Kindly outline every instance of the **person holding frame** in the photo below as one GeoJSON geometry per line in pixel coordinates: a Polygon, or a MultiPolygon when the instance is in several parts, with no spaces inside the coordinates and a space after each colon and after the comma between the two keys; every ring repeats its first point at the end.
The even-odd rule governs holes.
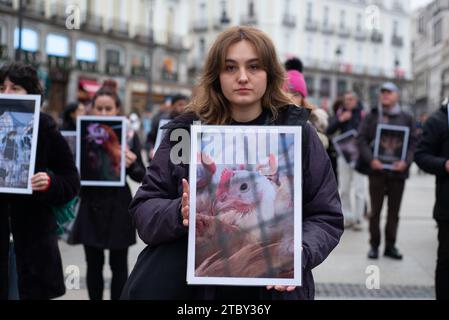
{"type": "Polygon", "coordinates": [[[371,201],[370,229],[370,249],[368,253],[368,259],[378,259],[381,239],[380,218],[385,195],[388,199],[387,222],[385,229],[385,246],[384,255],[395,260],[402,260],[403,256],[396,247],[397,232],[398,228],[400,207],[406,180],[409,176],[409,169],[413,161],[413,154],[416,141],[415,132],[415,123],[413,117],[402,110],[399,101],[399,89],[394,83],[386,82],[379,89],[379,106],[371,111],[361,123],[357,140],[360,153],[359,161],[357,165],[357,170],[368,175],[369,179],[369,189],[371,201]],[[386,169],[374,151],[379,125],[408,127],[410,134],[408,141],[406,157],[402,160],[394,161],[391,165],[391,169],[386,169]]]}
{"type": "MultiPolygon", "coordinates": [[[[83,186],[80,193],[81,203],[72,231],[71,244],[83,244],[87,265],[87,287],[90,300],[102,300],[104,288],[103,270],[104,260],[104,250],[109,250],[109,264],[112,271],[111,294],[111,300],[117,300],[120,296],[123,287],[128,276],[128,248],[136,242],[135,230],[128,212],[128,207],[132,197],[128,183],[124,187],[100,186],[83,186]]],[[[121,113],[121,102],[116,91],[116,87],[107,83],[93,96],[92,107],[92,116],[115,117],[121,113]]],[[[145,168],[142,162],[140,140],[135,134],[130,145],[126,147],[125,157],[126,163],[126,174],[136,182],[140,182],[144,176],[145,168]]]]}
{"type": "MultiPolygon", "coordinates": [[[[13,233],[17,267],[19,296],[21,300],[41,300],[52,299],[64,295],[65,291],[64,277],[61,259],[57,241],[57,225],[52,206],[62,206],[69,202],[78,194],[80,186],[80,180],[70,148],[60,133],[54,120],[48,115],[41,112],[39,121],[38,138],[35,167],[35,175],[31,178],[33,195],[23,195],[0,194],[0,207],[2,211],[0,218],[0,299],[8,299],[8,260],[10,233],[13,233]]],[[[37,71],[31,66],[21,63],[12,63],[3,66],[0,70],[0,93],[7,94],[26,94],[43,95],[43,90],[39,82],[37,71]]]]}
{"type": "MultiPolygon", "coordinates": [[[[232,27],[220,34],[209,52],[201,79],[185,112],[163,128],[168,130],[130,207],[130,211],[141,239],[148,245],[141,254],[122,293],[122,299],[284,299],[314,299],[314,283],[311,270],[325,260],[338,243],[343,231],[343,217],[336,182],[329,159],[315,131],[307,122],[309,113],[303,108],[294,105],[290,95],[283,90],[285,72],[277,57],[273,42],[264,32],[252,27],[232,27]],[[288,287],[282,286],[264,287],[188,286],[186,282],[189,205],[188,160],[177,163],[176,155],[177,141],[171,141],[171,135],[181,134],[186,140],[181,143],[190,147],[190,127],[196,120],[208,125],[281,126],[303,126],[302,172],[303,178],[303,238],[302,247],[293,248],[302,258],[303,287],[288,287]]],[[[184,158],[191,150],[181,150],[184,158]]]]}

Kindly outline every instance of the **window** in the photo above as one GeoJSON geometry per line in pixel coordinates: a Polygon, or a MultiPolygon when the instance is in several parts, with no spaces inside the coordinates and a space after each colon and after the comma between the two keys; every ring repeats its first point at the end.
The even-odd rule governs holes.
{"type": "Polygon", "coordinates": [[[291,0],[285,0],[284,5],[285,8],[284,11],[286,15],[289,15],[291,11],[290,10],[291,4],[291,0]]]}
{"type": "Polygon", "coordinates": [[[442,40],[442,19],[439,19],[434,25],[434,45],[435,45],[439,44],[442,40]]]}
{"type": "Polygon", "coordinates": [[[206,55],[206,45],[204,37],[199,40],[199,57],[201,62],[203,62],[206,55]]]}
{"type": "Polygon", "coordinates": [[[120,51],[119,51],[115,49],[106,49],[105,53],[106,55],[106,64],[115,65],[120,65],[120,51]]]}
{"type": "Polygon", "coordinates": [[[83,61],[92,62],[96,62],[97,60],[97,46],[94,42],[82,40],[78,40],[76,44],[76,60],[83,61]]]}
{"type": "Polygon", "coordinates": [[[337,82],[337,96],[343,96],[344,94],[347,90],[347,81],[342,79],[339,79],[337,82]]]}
{"type": "Polygon", "coordinates": [[[359,13],[357,14],[356,23],[356,30],[359,32],[363,31],[362,30],[362,24],[363,18],[361,13],[359,13]]]}
{"type": "Polygon", "coordinates": [[[313,7],[313,6],[312,2],[308,2],[307,5],[307,21],[310,22],[312,21],[313,7]]]}
{"type": "Polygon", "coordinates": [[[346,14],[345,10],[341,10],[340,15],[340,29],[345,29],[346,21],[345,22],[346,18],[346,14]]]}
{"type": "Polygon", "coordinates": [[[326,6],[324,8],[324,13],[323,22],[324,26],[328,26],[329,24],[329,8],[330,7],[326,6]]]}
{"type": "MultiPolygon", "coordinates": [[[[24,50],[32,52],[37,52],[39,48],[38,41],[38,33],[35,31],[31,29],[24,28],[23,30],[22,28],[22,41],[21,46],[22,50],[24,50]]],[[[16,50],[19,46],[19,32],[18,28],[15,29],[14,38],[14,47],[16,50]]]]}
{"type": "Polygon", "coordinates": [[[320,88],[320,96],[323,97],[330,97],[331,82],[329,78],[323,78],[321,79],[320,88]]]}
{"type": "Polygon", "coordinates": [[[200,13],[200,18],[202,21],[206,19],[207,17],[206,7],[206,3],[205,2],[201,2],[200,5],[200,9],[199,7],[200,13]]]}
{"type": "Polygon", "coordinates": [[[70,52],[69,47],[69,41],[67,37],[59,35],[53,34],[48,34],[46,40],[46,49],[47,55],[63,57],[68,57],[70,52]]]}
{"type": "Polygon", "coordinates": [[[250,0],[249,3],[248,12],[248,16],[250,17],[254,17],[255,15],[255,5],[253,0],[250,0]]]}
{"type": "Polygon", "coordinates": [[[305,79],[308,90],[310,96],[313,96],[314,94],[314,78],[311,76],[305,76],[305,79]]]}
{"type": "Polygon", "coordinates": [[[399,34],[399,22],[396,20],[394,20],[393,23],[393,35],[396,36],[399,34]]]}
{"type": "Polygon", "coordinates": [[[426,30],[425,22],[425,18],[423,14],[422,16],[419,17],[418,22],[418,33],[423,34],[425,34],[426,30]]]}
{"type": "Polygon", "coordinates": [[[4,38],[3,40],[4,34],[4,28],[0,23],[0,44],[4,43],[4,38]]]}

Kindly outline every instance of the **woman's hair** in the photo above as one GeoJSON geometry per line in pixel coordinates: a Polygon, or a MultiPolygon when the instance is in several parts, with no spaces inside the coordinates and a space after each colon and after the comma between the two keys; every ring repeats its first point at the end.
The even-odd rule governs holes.
{"type": "Polygon", "coordinates": [[[267,73],[267,88],[265,93],[262,98],[262,107],[270,109],[275,119],[277,117],[279,109],[285,106],[293,103],[291,97],[283,91],[283,86],[285,79],[285,71],[278,59],[274,45],[270,38],[263,32],[255,28],[251,27],[242,26],[229,28],[220,34],[211,48],[206,59],[205,66],[198,85],[193,92],[192,99],[186,110],[195,112],[202,121],[208,124],[224,124],[228,123],[232,120],[231,113],[227,100],[222,91],[220,83],[220,74],[225,67],[225,61],[228,48],[234,44],[244,40],[250,42],[254,47],[260,60],[261,66],[267,73]]]}
{"type": "Polygon", "coordinates": [[[63,121],[64,123],[68,123],[72,121],[71,114],[75,112],[78,108],[80,104],[81,103],[76,102],[70,102],[66,107],[63,114],[63,121]]]}
{"type": "Polygon", "coordinates": [[[43,99],[44,91],[40,83],[36,69],[32,66],[21,62],[15,62],[4,65],[0,69],[0,83],[4,83],[7,77],[11,82],[22,87],[26,90],[27,94],[37,95],[41,95],[43,99]]]}
{"type": "Polygon", "coordinates": [[[114,101],[116,105],[117,109],[119,109],[120,112],[122,104],[117,92],[117,83],[113,80],[107,80],[105,81],[104,81],[103,85],[95,94],[92,99],[92,106],[96,105],[95,104],[96,99],[101,96],[107,96],[111,97],[114,101]]]}
{"type": "Polygon", "coordinates": [[[333,103],[332,109],[335,115],[336,113],[337,115],[338,110],[342,107],[343,107],[344,104],[343,99],[339,98],[333,103]]]}

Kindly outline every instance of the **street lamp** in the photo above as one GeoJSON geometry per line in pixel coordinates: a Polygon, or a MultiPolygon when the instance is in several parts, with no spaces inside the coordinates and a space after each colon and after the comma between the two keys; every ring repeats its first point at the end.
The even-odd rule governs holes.
{"type": "Polygon", "coordinates": [[[148,90],[147,111],[152,111],[153,106],[152,95],[152,87],[153,57],[153,47],[154,43],[153,28],[153,23],[154,11],[153,13],[154,0],[150,0],[149,2],[150,6],[149,25],[149,48],[148,46],[149,62],[148,75],[147,80],[148,90]]]}
{"type": "Polygon", "coordinates": [[[21,60],[22,42],[23,19],[23,11],[24,7],[23,4],[23,0],[19,0],[18,17],[18,46],[17,50],[15,54],[15,59],[16,61],[20,61],[21,60]]]}

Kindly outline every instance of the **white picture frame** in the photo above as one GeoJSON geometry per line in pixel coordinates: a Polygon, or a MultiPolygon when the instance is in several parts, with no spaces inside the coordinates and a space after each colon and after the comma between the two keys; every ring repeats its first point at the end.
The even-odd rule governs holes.
{"type": "Polygon", "coordinates": [[[393,170],[393,163],[397,161],[406,161],[410,132],[410,128],[406,126],[401,126],[385,124],[378,124],[376,131],[376,135],[374,151],[374,158],[379,160],[383,164],[383,168],[389,170],[393,170]]]}
{"type": "Polygon", "coordinates": [[[359,156],[359,152],[357,144],[357,139],[358,133],[354,128],[344,133],[333,138],[332,142],[337,153],[339,157],[341,157],[345,160],[347,164],[354,167],[356,163],[359,156]]]}
{"type": "MultiPolygon", "coordinates": [[[[127,122],[126,117],[112,116],[81,116],[77,118],[77,135],[76,162],[81,178],[81,186],[114,187],[124,187],[126,183],[126,172],[125,155],[127,142],[126,137],[126,130],[127,122]],[[90,148],[86,144],[89,139],[91,144],[95,144],[102,145],[102,139],[107,135],[102,135],[106,129],[110,132],[111,128],[115,134],[113,139],[119,139],[120,149],[120,156],[112,156],[110,152],[107,157],[103,157],[108,152],[103,150],[98,147],[96,152],[102,157],[108,161],[120,161],[119,165],[114,163],[113,168],[98,166],[98,162],[94,160],[87,160],[87,154],[90,148]],[[99,174],[97,170],[101,169],[104,173],[105,168],[108,170],[108,174],[112,177],[105,177],[105,174],[99,174]],[[88,128],[91,124],[91,128],[90,133],[88,128]],[[95,132],[92,130],[100,130],[100,132],[95,132]],[[91,140],[98,138],[98,141],[91,140]],[[100,125],[102,129],[97,129],[100,125]]],[[[117,145],[117,141],[113,142],[117,145]]],[[[90,152],[95,156],[95,153],[90,152]]]]}
{"type": "Polygon", "coordinates": [[[302,282],[301,252],[302,238],[302,135],[302,127],[224,126],[210,126],[192,125],[191,130],[190,179],[190,202],[187,281],[189,285],[265,286],[272,285],[301,286],[302,282]],[[241,208],[232,199],[237,196],[234,190],[247,192],[248,197],[240,199],[241,208]],[[220,152],[215,152],[223,141],[228,145],[231,140],[232,150],[224,146],[220,152]],[[246,215],[231,215],[244,207],[248,208],[253,207],[253,211],[244,209],[246,215]],[[213,144],[213,151],[206,142],[213,136],[219,137],[213,144]],[[210,172],[209,182],[204,184],[206,175],[201,173],[207,170],[210,172]],[[261,252],[266,252],[270,259],[261,258],[261,252]],[[223,267],[219,270],[213,270],[220,262],[223,267]],[[250,263],[245,258],[257,257],[250,263]],[[235,174],[227,181],[231,170],[235,174]],[[283,193],[285,201],[279,200],[283,193]],[[214,169],[205,169],[211,164],[214,169]],[[228,182],[229,189],[223,188],[228,182]],[[242,240],[239,245],[232,245],[242,240]],[[236,139],[226,140],[230,137],[236,139]]]}
{"type": "Polygon", "coordinates": [[[0,94],[0,193],[31,195],[33,193],[31,185],[31,179],[35,172],[35,167],[38,139],[41,99],[41,95],[28,95],[0,94]]]}

